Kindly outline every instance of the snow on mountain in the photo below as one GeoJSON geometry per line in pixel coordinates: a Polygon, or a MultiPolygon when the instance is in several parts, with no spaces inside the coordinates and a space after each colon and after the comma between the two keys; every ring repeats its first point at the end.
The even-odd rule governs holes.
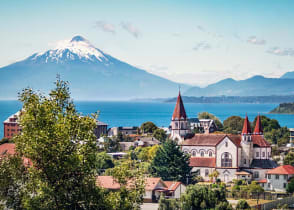
{"type": "Polygon", "coordinates": [[[51,62],[62,63],[68,61],[72,61],[79,60],[85,62],[108,62],[108,60],[104,53],[100,50],[99,49],[94,47],[90,42],[81,36],[76,36],[71,39],[72,40],[67,40],[59,41],[57,44],[56,48],[46,51],[46,52],[34,54],[30,59],[30,60],[34,61],[38,60],[42,60],[46,63],[51,62]]]}

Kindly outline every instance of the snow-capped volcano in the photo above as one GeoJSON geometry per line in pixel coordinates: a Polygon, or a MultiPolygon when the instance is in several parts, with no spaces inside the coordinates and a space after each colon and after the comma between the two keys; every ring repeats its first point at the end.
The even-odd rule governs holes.
{"type": "MultiPolygon", "coordinates": [[[[58,73],[63,80],[69,81],[71,90],[73,97],[82,100],[120,99],[170,97],[178,93],[178,83],[173,82],[152,74],[121,61],[102,51],[94,46],[87,40],[81,36],[75,36],[71,39],[58,42],[55,48],[49,50],[42,53],[36,53],[24,60],[2,68],[0,68],[0,99],[11,99],[17,97],[17,93],[28,86],[43,92],[48,92],[52,87],[58,73]]],[[[185,89],[186,85],[181,85],[182,89],[185,89]]]]}
{"type": "Polygon", "coordinates": [[[97,48],[96,48],[87,40],[81,36],[77,35],[79,36],[74,36],[71,40],[67,40],[59,41],[54,49],[46,51],[46,52],[34,54],[30,59],[33,61],[35,60],[42,61],[46,63],[50,62],[63,63],[69,61],[74,61],[78,60],[84,62],[108,62],[108,60],[103,52],[97,48]]]}

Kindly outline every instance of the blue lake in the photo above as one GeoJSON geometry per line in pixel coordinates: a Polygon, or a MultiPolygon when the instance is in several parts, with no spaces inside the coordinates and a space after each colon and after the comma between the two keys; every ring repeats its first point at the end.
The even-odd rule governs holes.
{"type": "MultiPolygon", "coordinates": [[[[110,127],[117,126],[138,126],[147,121],[152,121],[158,126],[168,126],[171,118],[175,103],[131,102],[90,102],[76,101],[75,103],[78,111],[85,115],[95,112],[100,109],[100,115],[99,120],[107,123],[110,127]]],[[[244,117],[247,112],[249,120],[253,121],[255,116],[259,113],[278,120],[281,126],[294,127],[294,115],[290,115],[266,114],[279,104],[198,104],[186,103],[185,106],[188,117],[196,117],[198,112],[206,111],[214,114],[223,121],[230,116],[235,115],[244,117]]],[[[2,122],[8,117],[19,110],[22,104],[17,101],[0,101],[0,121],[2,122]]],[[[3,138],[3,123],[0,123],[0,138],[3,138]]]]}

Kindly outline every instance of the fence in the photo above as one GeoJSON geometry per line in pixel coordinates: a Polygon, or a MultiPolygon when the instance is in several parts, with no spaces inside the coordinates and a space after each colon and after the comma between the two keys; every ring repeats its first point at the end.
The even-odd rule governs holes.
{"type": "Polygon", "coordinates": [[[257,205],[252,207],[252,209],[269,210],[277,208],[278,206],[287,204],[288,205],[294,204],[294,197],[289,197],[281,199],[278,200],[263,204],[257,205]]]}

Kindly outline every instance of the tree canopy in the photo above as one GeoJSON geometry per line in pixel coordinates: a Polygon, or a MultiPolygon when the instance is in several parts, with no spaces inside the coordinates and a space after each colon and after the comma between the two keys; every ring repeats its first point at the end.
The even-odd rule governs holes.
{"type": "Polygon", "coordinates": [[[165,142],[167,138],[167,134],[166,133],[163,129],[157,128],[153,133],[153,137],[157,139],[161,142],[165,142]]]}
{"type": "Polygon", "coordinates": [[[232,116],[223,121],[224,128],[224,132],[229,133],[236,134],[241,133],[243,127],[244,119],[238,116],[232,116]]]}
{"type": "Polygon", "coordinates": [[[142,133],[148,133],[153,134],[154,132],[157,128],[157,127],[153,122],[147,121],[149,122],[145,122],[141,125],[141,129],[142,133]]]}
{"type": "Polygon", "coordinates": [[[168,140],[160,146],[156,152],[155,156],[152,161],[151,164],[150,168],[152,175],[160,177],[164,180],[181,181],[185,183],[186,179],[190,172],[191,168],[189,165],[189,156],[181,151],[178,145],[173,141],[172,140],[168,140]]]}

